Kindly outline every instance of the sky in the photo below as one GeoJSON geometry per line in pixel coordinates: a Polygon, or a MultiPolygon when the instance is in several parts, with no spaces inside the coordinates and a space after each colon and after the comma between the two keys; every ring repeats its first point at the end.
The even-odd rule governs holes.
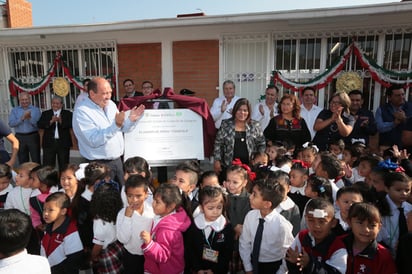
{"type": "Polygon", "coordinates": [[[140,20],[148,19],[175,18],[177,14],[196,13],[203,12],[207,15],[217,15],[260,12],[321,8],[365,5],[396,2],[400,2],[396,0],[288,0],[284,1],[278,0],[149,0],[118,0],[116,1],[110,0],[27,0],[32,3],[33,26],[73,25],[103,23],[140,20]]]}

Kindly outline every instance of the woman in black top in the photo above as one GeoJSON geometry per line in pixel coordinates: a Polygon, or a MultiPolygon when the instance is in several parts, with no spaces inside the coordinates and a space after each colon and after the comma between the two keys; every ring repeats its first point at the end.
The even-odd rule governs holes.
{"type": "Polygon", "coordinates": [[[327,150],[329,142],[339,139],[342,139],[347,136],[352,132],[355,121],[354,117],[350,113],[349,109],[351,102],[349,96],[344,92],[337,92],[329,99],[329,109],[325,109],[320,112],[315,122],[314,126],[314,130],[317,131],[315,136],[312,142],[322,151],[327,150]]]}
{"type": "Polygon", "coordinates": [[[309,130],[305,121],[300,115],[300,103],[298,99],[295,95],[291,94],[285,94],[281,99],[278,108],[279,114],[271,119],[268,125],[264,131],[264,135],[267,140],[274,142],[279,141],[293,145],[297,148],[302,146],[305,143],[311,141],[311,136],[309,130]]]}

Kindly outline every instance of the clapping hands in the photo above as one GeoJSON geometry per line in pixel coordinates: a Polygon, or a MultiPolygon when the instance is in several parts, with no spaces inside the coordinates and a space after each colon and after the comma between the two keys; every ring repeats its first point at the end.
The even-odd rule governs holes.
{"type": "MultiPolygon", "coordinates": [[[[136,121],[143,115],[145,108],[144,104],[139,106],[136,106],[130,110],[129,118],[131,122],[135,122],[136,121]]],[[[123,111],[116,113],[115,120],[116,124],[118,127],[122,127],[125,119],[125,112],[123,111]]]]}

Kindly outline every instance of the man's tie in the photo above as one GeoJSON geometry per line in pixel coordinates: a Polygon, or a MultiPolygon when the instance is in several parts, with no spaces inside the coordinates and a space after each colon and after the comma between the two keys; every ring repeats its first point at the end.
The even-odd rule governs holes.
{"type": "MultiPolygon", "coordinates": [[[[55,122],[55,132],[54,137],[55,139],[59,139],[58,124],[58,122],[55,122]]],[[[58,116],[58,112],[54,112],[56,113],[53,115],[58,116]]]]}
{"type": "Polygon", "coordinates": [[[264,225],[264,221],[266,221],[262,218],[259,218],[259,223],[255,236],[253,244],[253,248],[251,256],[251,259],[253,268],[253,272],[254,274],[258,273],[259,258],[260,248],[262,240],[263,231],[264,225]]]}
{"type": "Polygon", "coordinates": [[[400,237],[402,236],[408,232],[407,223],[404,213],[404,211],[403,207],[400,207],[398,208],[399,212],[398,226],[399,228],[399,237],[398,239],[402,238],[400,237]]]}

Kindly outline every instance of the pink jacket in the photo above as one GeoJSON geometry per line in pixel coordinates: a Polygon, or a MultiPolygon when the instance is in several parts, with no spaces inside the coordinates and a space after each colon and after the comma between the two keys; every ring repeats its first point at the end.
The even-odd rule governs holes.
{"type": "Polygon", "coordinates": [[[147,244],[143,244],[142,248],[144,252],[145,261],[144,266],[145,272],[155,274],[170,273],[170,274],[183,272],[185,267],[184,256],[184,245],[182,233],[186,231],[192,222],[186,213],[183,208],[179,208],[175,213],[164,217],[151,231],[152,241],[147,244]]]}

